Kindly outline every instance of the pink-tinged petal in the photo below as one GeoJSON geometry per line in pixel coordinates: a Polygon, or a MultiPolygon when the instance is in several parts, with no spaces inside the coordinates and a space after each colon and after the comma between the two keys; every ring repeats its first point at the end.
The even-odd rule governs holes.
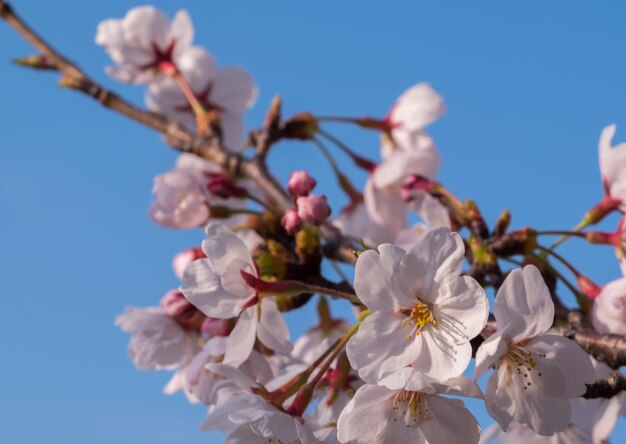
{"type": "Polygon", "coordinates": [[[251,379],[239,369],[231,365],[224,363],[211,363],[207,365],[207,369],[238,385],[238,386],[244,390],[258,387],[258,384],[251,379]]]}
{"type": "MultiPolygon", "coordinates": [[[[602,132],[599,143],[599,159],[602,178],[608,189],[609,195],[613,198],[626,200],[626,143],[621,143],[614,147],[611,146],[616,130],[615,124],[607,126],[602,132]]],[[[620,208],[622,212],[626,210],[626,202],[620,208]]]]}
{"type": "Polygon", "coordinates": [[[594,443],[603,443],[607,442],[615,427],[622,411],[625,400],[623,393],[608,400],[604,401],[605,407],[600,410],[592,429],[592,438],[594,443]]]}
{"type": "Polygon", "coordinates": [[[399,149],[395,151],[389,156],[376,168],[372,174],[373,182],[376,188],[385,188],[397,185],[410,174],[421,175],[429,178],[433,178],[438,170],[441,159],[434,145],[430,149],[408,150],[403,150],[399,149]]]}
{"type": "Polygon", "coordinates": [[[565,430],[569,424],[571,413],[571,409],[567,399],[557,398],[546,395],[544,391],[534,386],[529,387],[527,390],[523,390],[521,384],[513,384],[515,407],[515,421],[526,425],[540,435],[550,435],[556,432],[565,430]]]}
{"type": "Polygon", "coordinates": [[[482,377],[491,367],[495,366],[508,351],[508,343],[502,333],[502,331],[498,331],[490,336],[481,344],[476,353],[475,379],[482,377]]]}
{"type": "Polygon", "coordinates": [[[435,393],[434,383],[438,382],[437,380],[424,374],[420,371],[412,367],[406,367],[391,373],[379,380],[377,384],[386,387],[391,390],[403,390],[428,393],[435,393]]]}
{"type": "Polygon", "coordinates": [[[626,335],[626,278],[622,278],[608,283],[602,289],[600,293],[593,303],[591,317],[592,324],[595,330],[601,333],[608,333],[626,335]]]}
{"type": "Polygon", "coordinates": [[[122,23],[125,42],[129,45],[145,48],[151,50],[153,44],[156,44],[160,50],[166,50],[168,44],[167,40],[169,28],[169,19],[163,12],[152,6],[144,6],[131,9],[126,15],[122,23]]]}
{"type": "Polygon", "coordinates": [[[218,105],[229,112],[240,116],[255,103],[258,93],[258,91],[250,74],[244,69],[237,67],[228,67],[220,70],[217,77],[212,91],[211,98],[212,102],[218,105]]]}
{"type": "Polygon", "coordinates": [[[426,223],[429,227],[434,228],[444,227],[451,228],[451,223],[449,213],[446,207],[445,207],[435,198],[428,194],[425,194],[418,210],[418,214],[426,223]]]}
{"type": "Polygon", "coordinates": [[[369,309],[393,311],[398,305],[405,306],[414,303],[414,296],[408,295],[404,283],[397,279],[397,271],[405,254],[404,250],[391,244],[381,244],[377,250],[367,250],[360,255],[356,263],[354,285],[356,293],[369,309]]]}
{"type": "Polygon", "coordinates": [[[237,151],[242,146],[244,131],[244,124],[241,116],[228,112],[222,112],[220,115],[220,126],[222,133],[222,140],[225,147],[229,150],[233,152],[237,151]]]}
{"type": "Polygon", "coordinates": [[[429,410],[428,419],[419,423],[420,429],[429,443],[458,443],[477,444],[480,438],[480,428],[476,419],[464,406],[463,402],[459,400],[445,398],[437,396],[426,396],[427,403],[429,410]]]}
{"type": "Polygon", "coordinates": [[[243,311],[237,321],[237,323],[228,338],[223,362],[232,366],[237,367],[247,360],[253,348],[256,337],[257,326],[256,315],[256,305],[243,311]]]}
{"type": "Polygon", "coordinates": [[[226,290],[222,284],[222,278],[211,266],[208,259],[199,259],[188,265],[183,274],[182,285],[180,290],[191,303],[206,315],[211,317],[225,319],[235,317],[240,313],[241,307],[246,300],[254,294],[251,290],[248,294],[238,295],[234,295],[230,292],[226,290]]]}
{"type": "MultiPolygon", "coordinates": [[[[215,80],[219,71],[216,60],[206,49],[196,46],[192,46],[183,49],[177,56],[177,66],[194,93],[199,96],[205,92],[212,84],[215,80]]],[[[185,107],[187,100],[175,81],[172,81],[167,84],[173,86],[171,93],[173,95],[169,101],[165,95],[160,98],[163,103],[169,105],[165,108],[170,111],[174,108],[186,108],[185,114],[193,115],[192,111],[185,107]]],[[[157,88],[159,84],[155,84],[152,88],[157,88]]]]}
{"type": "Polygon", "coordinates": [[[478,335],[485,326],[489,315],[489,304],[484,290],[475,279],[465,276],[461,276],[454,280],[450,280],[442,284],[439,288],[439,293],[434,312],[435,318],[440,324],[442,328],[447,328],[468,341],[478,335]]]}
{"type": "Polygon", "coordinates": [[[406,316],[394,313],[375,312],[363,321],[355,336],[350,339],[346,349],[348,358],[353,367],[359,371],[359,375],[366,381],[375,382],[390,373],[406,366],[415,360],[420,351],[421,341],[413,339],[407,340],[406,336],[408,329],[400,324],[406,316]]]}
{"type": "Polygon", "coordinates": [[[174,58],[191,45],[194,37],[194,28],[190,16],[186,10],[182,9],[177,12],[170,25],[169,36],[170,39],[175,41],[174,52],[174,58]]]}
{"type": "Polygon", "coordinates": [[[551,299],[549,291],[538,269],[531,264],[521,269],[512,270],[507,277],[497,293],[494,305],[494,314],[499,325],[511,325],[508,331],[511,340],[520,340],[534,337],[547,331],[552,325],[554,317],[554,305],[551,299]]]}
{"type": "Polygon", "coordinates": [[[586,385],[594,382],[596,378],[595,371],[588,354],[581,349],[576,343],[564,337],[553,335],[542,335],[531,340],[524,348],[545,356],[536,359],[536,366],[531,373],[543,372],[544,377],[547,373],[541,369],[550,366],[555,366],[560,369],[560,374],[553,374],[559,381],[545,379],[543,385],[546,393],[565,398],[570,398],[580,396],[586,391],[586,385]],[[558,393],[557,388],[562,388],[558,393]]]}
{"type": "Polygon", "coordinates": [[[421,372],[425,375],[442,381],[459,376],[465,371],[471,359],[471,346],[469,342],[460,343],[456,342],[456,338],[445,333],[436,328],[425,328],[419,337],[413,340],[415,343],[420,344],[419,353],[411,364],[415,369],[421,372]]]}
{"type": "Polygon", "coordinates": [[[377,188],[374,184],[371,175],[366,182],[363,196],[364,200],[364,204],[369,217],[376,223],[386,228],[395,235],[407,227],[408,206],[402,198],[400,185],[384,188],[377,188]]]}
{"type": "Polygon", "coordinates": [[[278,309],[275,301],[265,298],[260,302],[260,318],[257,325],[257,335],[260,341],[267,347],[277,352],[283,353],[287,353],[291,351],[293,347],[289,340],[289,331],[285,321],[278,309]]]}
{"type": "Polygon", "coordinates": [[[437,270],[435,277],[436,282],[441,283],[450,278],[456,278],[460,275],[463,263],[465,250],[462,240],[458,234],[450,231],[449,229],[443,227],[434,229],[428,232],[407,254],[421,258],[437,270]]]}
{"type": "Polygon", "coordinates": [[[393,106],[389,116],[392,123],[399,125],[400,129],[411,130],[419,130],[430,124],[445,113],[445,106],[442,97],[433,90],[431,86],[427,83],[422,82],[415,85],[406,90],[397,100],[393,106]]]}
{"type": "Polygon", "coordinates": [[[240,425],[232,434],[230,434],[224,442],[224,444],[268,444],[268,438],[258,435],[252,430],[248,424],[240,425]]]}

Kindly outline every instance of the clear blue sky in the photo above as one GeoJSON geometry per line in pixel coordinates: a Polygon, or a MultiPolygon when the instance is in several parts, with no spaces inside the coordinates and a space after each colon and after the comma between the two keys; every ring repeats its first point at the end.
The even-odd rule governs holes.
{"type": "MultiPolygon", "coordinates": [[[[223,65],[241,64],[253,74],[260,88],[258,104],[246,117],[248,128],[258,126],[274,92],[283,94],[286,114],[307,110],[321,114],[382,116],[401,91],[418,81],[429,81],[445,98],[449,113],[430,128],[444,159],[440,179],[460,196],[475,199],[491,222],[505,206],[512,211],[514,227],[566,228],[574,225],[585,210],[602,196],[596,156],[599,131],[608,123],[618,123],[617,139],[626,142],[626,5],[623,1],[405,2],[264,2],[235,0],[227,2],[156,1],[171,16],[178,8],[188,8],[196,26],[196,43],[207,47],[223,65]]],[[[12,67],[10,60],[34,51],[5,25],[0,23],[0,283],[2,306],[0,310],[0,441],[8,443],[220,443],[221,437],[196,431],[205,409],[187,405],[182,396],[166,397],[160,393],[167,374],[137,372],[126,355],[128,336],[114,328],[113,319],[128,305],[155,305],[165,291],[178,285],[169,265],[175,252],[199,242],[202,232],[171,232],[153,225],[146,216],[153,176],[171,167],[176,157],[154,133],[105,110],[87,98],[56,87],[57,75],[12,67]]],[[[14,2],[18,11],[58,48],[100,81],[140,104],[142,89],[115,84],[102,70],[110,59],[93,42],[98,21],[123,15],[136,1],[23,0],[14,2]]],[[[284,181],[289,171],[309,166],[319,179],[321,191],[331,193],[335,184],[311,144],[280,144],[271,157],[276,172],[284,181]]],[[[573,241],[562,249],[599,284],[621,276],[610,249],[586,246],[573,241]]],[[[374,157],[379,150],[376,135],[333,127],[352,147],[374,157]]],[[[299,335],[312,312],[290,317],[293,337],[299,335]]],[[[614,442],[626,439],[626,428],[622,420],[614,442]]],[[[336,211],[341,199],[331,199],[336,211]]],[[[482,425],[491,422],[481,413],[482,425]]]]}

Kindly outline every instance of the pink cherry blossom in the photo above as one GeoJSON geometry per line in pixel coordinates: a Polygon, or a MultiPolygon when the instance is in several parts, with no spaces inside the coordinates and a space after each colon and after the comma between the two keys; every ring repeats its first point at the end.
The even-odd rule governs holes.
{"type": "Polygon", "coordinates": [[[209,317],[225,319],[238,317],[237,323],[228,339],[224,362],[238,366],[247,359],[252,350],[257,337],[266,346],[278,352],[289,352],[292,347],[289,341],[289,333],[285,322],[276,305],[275,300],[265,297],[260,301],[255,290],[248,286],[241,275],[241,270],[257,277],[257,270],[249,249],[245,242],[224,225],[213,223],[206,227],[206,239],[201,243],[206,258],[196,260],[187,266],[183,275],[181,291],[192,304],[209,317]]]}
{"type": "Polygon", "coordinates": [[[296,201],[297,203],[298,214],[303,221],[313,225],[320,225],[327,219],[331,212],[330,206],[328,205],[326,195],[311,195],[309,196],[304,196],[298,197],[296,201]]]}
{"type": "Polygon", "coordinates": [[[339,441],[343,443],[354,442],[360,444],[380,443],[384,444],[407,443],[460,443],[475,444],[479,441],[480,429],[476,420],[460,400],[446,398],[438,395],[446,391],[442,388],[425,392],[400,390],[391,390],[385,387],[368,384],[361,387],[342,412],[337,423],[339,441]]]}
{"type": "Polygon", "coordinates": [[[433,122],[445,113],[445,106],[441,97],[431,87],[428,83],[421,82],[411,87],[401,94],[392,107],[387,117],[387,120],[393,130],[408,131],[420,130],[433,122]]]}
{"type": "Polygon", "coordinates": [[[153,221],[165,227],[172,228],[186,229],[201,226],[207,222],[210,214],[205,197],[197,180],[189,172],[182,169],[174,169],[154,178],[153,191],[156,199],[149,208],[149,215],[153,221]]]}
{"type": "Polygon", "coordinates": [[[168,316],[162,307],[149,307],[145,308],[129,307],[116,320],[116,325],[126,332],[132,333],[128,349],[131,359],[140,370],[152,370],[173,369],[190,359],[198,350],[196,337],[195,333],[189,333],[174,320],[168,316]]]}
{"type": "Polygon", "coordinates": [[[288,185],[288,190],[290,194],[294,197],[307,196],[313,189],[316,185],[316,180],[303,170],[292,172],[289,178],[288,185]]]}
{"type": "Polygon", "coordinates": [[[626,278],[621,278],[608,283],[604,286],[598,296],[594,299],[592,308],[591,317],[592,324],[595,330],[601,333],[609,333],[622,335],[626,335],[626,278]]]}
{"type": "Polygon", "coordinates": [[[582,395],[586,390],[585,384],[595,381],[593,368],[587,354],[574,342],[566,338],[547,333],[553,323],[554,307],[548,288],[536,267],[531,265],[511,271],[498,291],[495,299],[494,312],[499,328],[481,345],[476,354],[476,377],[482,376],[491,366],[496,367],[487,384],[486,406],[489,413],[506,432],[512,421],[525,425],[540,435],[549,435],[563,430],[569,425],[571,413],[569,399],[582,395]]]}
{"type": "Polygon", "coordinates": [[[466,368],[471,357],[470,339],[479,334],[487,321],[488,311],[488,302],[483,289],[474,279],[460,275],[464,257],[464,246],[460,236],[445,227],[429,231],[409,252],[390,244],[382,244],[378,249],[365,251],[358,258],[355,271],[354,287],[358,296],[373,313],[364,320],[355,336],[348,341],[347,352],[352,365],[366,382],[376,383],[395,371],[410,365],[418,372],[426,377],[444,380],[461,375],[466,368]]]}
{"type": "Polygon", "coordinates": [[[176,64],[190,50],[194,34],[194,29],[188,14],[185,10],[179,10],[171,23],[164,13],[152,6],[143,6],[130,9],[123,19],[110,19],[102,21],[98,26],[95,42],[104,48],[118,66],[107,68],[108,73],[119,81],[131,83],[147,83],[152,82],[160,78],[160,70],[164,64],[176,64]]]}
{"type": "MultiPolygon", "coordinates": [[[[257,91],[252,78],[244,69],[237,67],[230,67],[222,68],[218,67],[213,57],[203,48],[194,47],[184,53],[177,62],[177,66],[201,105],[207,111],[219,111],[219,120],[223,143],[229,149],[234,151],[241,147],[243,132],[243,113],[256,102],[257,91]]],[[[166,78],[159,82],[151,84],[148,89],[145,99],[149,109],[163,114],[178,121],[190,130],[195,131],[196,125],[193,109],[175,80],[170,78],[166,78]]]]}
{"type": "Polygon", "coordinates": [[[599,144],[599,159],[601,174],[608,196],[613,199],[616,199],[622,202],[620,208],[621,212],[626,212],[626,143],[621,143],[614,147],[611,146],[616,130],[616,125],[612,124],[604,128],[601,134],[599,144]]]}

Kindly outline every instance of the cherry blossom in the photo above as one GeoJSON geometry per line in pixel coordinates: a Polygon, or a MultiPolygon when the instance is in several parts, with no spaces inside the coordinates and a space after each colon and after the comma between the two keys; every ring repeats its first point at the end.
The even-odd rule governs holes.
{"type": "MultiPolygon", "coordinates": [[[[196,98],[205,111],[214,111],[219,113],[219,120],[223,144],[229,149],[234,151],[241,147],[243,133],[243,115],[246,109],[252,106],[256,100],[257,90],[249,73],[240,67],[230,67],[222,68],[218,67],[213,57],[204,48],[194,47],[182,54],[177,63],[177,67],[190,87],[196,98]]],[[[187,129],[195,131],[196,127],[194,112],[187,99],[175,79],[166,78],[161,81],[149,85],[145,99],[149,109],[163,114],[182,123],[187,129]]]]}
{"type": "Polygon", "coordinates": [[[486,323],[488,314],[488,302],[483,289],[473,278],[460,276],[464,253],[464,246],[460,237],[445,227],[429,231],[409,252],[390,244],[379,245],[378,251],[368,250],[360,255],[356,264],[354,284],[357,295],[373,313],[364,320],[355,336],[348,341],[347,352],[351,363],[365,381],[375,383],[391,373],[409,365],[425,376],[444,380],[461,375],[469,363],[471,356],[470,339],[478,335],[486,323]]]}
{"type": "Polygon", "coordinates": [[[594,299],[591,314],[591,318],[592,324],[595,330],[601,333],[609,333],[622,335],[626,335],[626,278],[621,278],[608,283],[604,286],[598,296],[594,299]]]}
{"type": "Polygon", "coordinates": [[[292,347],[289,341],[289,333],[285,322],[277,308],[276,302],[265,296],[260,300],[255,290],[247,285],[240,272],[244,271],[256,277],[258,274],[250,250],[244,241],[222,224],[213,223],[208,225],[205,230],[207,238],[201,243],[206,258],[196,260],[187,266],[183,275],[181,291],[190,302],[209,317],[225,319],[238,317],[238,322],[228,338],[224,361],[237,366],[247,359],[251,352],[257,337],[264,345],[278,352],[289,352],[292,347]]]}
{"type": "Polygon", "coordinates": [[[621,201],[620,211],[626,212],[626,143],[621,143],[614,147],[611,146],[616,130],[616,125],[612,124],[604,128],[601,134],[599,144],[599,160],[601,173],[607,194],[611,198],[621,201]]]}
{"type": "Polygon", "coordinates": [[[98,26],[95,40],[98,45],[103,46],[112,59],[118,66],[108,68],[107,72],[117,80],[129,83],[149,83],[161,78],[161,70],[164,64],[177,64],[191,48],[191,44],[194,36],[194,29],[188,14],[185,10],[179,10],[171,23],[164,13],[152,6],[142,6],[130,9],[123,19],[108,19],[101,22],[98,26]]]}
{"type": "Polygon", "coordinates": [[[585,384],[595,381],[593,368],[587,354],[576,344],[568,339],[547,333],[553,323],[554,306],[547,287],[536,267],[531,265],[510,272],[495,297],[494,313],[498,324],[498,330],[481,345],[476,354],[476,377],[482,376],[491,366],[496,367],[487,384],[486,399],[487,410],[505,432],[513,420],[524,425],[541,435],[549,435],[564,430],[570,422],[571,411],[568,399],[582,395],[586,390],[585,384]]]}
{"type": "Polygon", "coordinates": [[[131,359],[139,370],[152,370],[173,369],[185,362],[197,352],[198,348],[194,333],[188,332],[174,320],[168,316],[162,307],[148,307],[144,308],[128,307],[123,314],[117,317],[116,324],[123,331],[132,333],[128,351],[131,359]]]}
{"type": "Polygon", "coordinates": [[[445,392],[443,386],[436,390],[432,389],[422,392],[418,391],[392,390],[382,386],[367,384],[359,389],[340,415],[337,425],[339,441],[343,443],[349,442],[378,444],[413,443],[479,443],[480,429],[475,417],[464,407],[463,401],[443,397],[438,395],[445,392]]]}
{"type": "Polygon", "coordinates": [[[183,274],[186,267],[192,262],[197,259],[205,257],[204,253],[200,247],[194,247],[186,249],[175,256],[172,262],[172,267],[177,278],[182,279],[183,274]]]}
{"type": "Polygon", "coordinates": [[[288,185],[288,190],[290,194],[294,197],[307,196],[313,189],[316,185],[316,180],[303,170],[292,172],[289,178],[288,185]]]}
{"type": "Polygon", "coordinates": [[[325,195],[311,195],[309,196],[301,196],[296,199],[298,215],[303,221],[313,225],[320,225],[327,219],[331,212],[331,208],[328,204],[327,199],[325,195]]]}
{"type": "Polygon", "coordinates": [[[400,95],[392,107],[387,117],[387,121],[392,129],[392,133],[394,137],[399,133],[406,131],[418,131],[422,129],[433,122],[445,113],[445,107],[442,97],[436,93],[428,83],[422,82],[411,87],[400,95]]]}
{"type": "Polygon", "coordinates": [[[312,432],[320,427],[306,413],[303,417],[290,415],[282,408],[269,402],[262,397],[256,394],[260,387],[246,375],[237,369],[225,364],[208,364],[207,369],[228,379],[219,383],[214,389],[213,404],[208,416],[201,426],[202,430],[217,429],[230,435],[231,442],[260,442],[295,443],[309,444],[318,443],[312,432]],[[263,437],[265,441],[252,440],[244,441],[248,437],[253,437],[249,430],[255,435],[263,437]]]}

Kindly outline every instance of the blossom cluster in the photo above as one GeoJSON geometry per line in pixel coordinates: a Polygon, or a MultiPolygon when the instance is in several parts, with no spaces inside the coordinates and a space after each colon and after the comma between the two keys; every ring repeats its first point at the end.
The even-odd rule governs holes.
{"type": "MultiPolygon", "coordinates": [[[[489,229],[475,203],[460,200],[436,180],[441,157],[426,128],[445,113],[444,100],[428,83],[417,83],[400,95],[383,118],[327,118],[380,132],[380,160],[367,159],[321,128],[326,121],[305,112],[281,123],[272,143],[289,138],[315,142],[330,157],[330,168],[349,200],[343,208],[333,212],[326,195],[312,194],[318,181],[307,171],[293,171],[282,191],[288,203],[282,206],[259,189],[253,181],[208,160],[182,153],[173,169],[155,178],[149,215],[154,222],[168,228],[205,230],[201,244],[180,252],[172,262],[180,286],[165,293],[157,307],[129,308],[115,321],[121,329],[132,334],[128,353],[138,369],[175,371],[164,391],[169,394],[182,391],[190,402],[206,404],[209,413],[199,428],[224,432],[227,443],[420,443],[537,442],[600,443],[606,440],[626,405],[625,394],[596,399],[581,398],[593,383],[606,377],[612,370],[592,357],[558,328],[563,319],[555,279],[573,288],[549,262],[559,241],[539,256],[536,229],[509,230],[505,214],[489,229]],[[319,321],[293,342],[283,314],[309,303],[316,296],[319,321]],[[321,140],[332,142],[368,174],[361,191],[351,184],[321,140]],[[348,242],[354,261],[354,279],[346,278],[328,250],[348,242]],[[495,424],[484,431],[460,398],[482,399],[495,424]],[[354,320],[337,319],[330,313],[329,299],[343,299],[355,312],[354,320]],[[340,282],[329,280],[326,267],[337,266],[340,282]],[[518,263],[516,268],[501,269],[501,258],[518,263]],[[495,289],[491,304],[485,288],[495,289]],[[473,359],[474,378],[467,377],[473,359]]],[[[105,48],[116,65],[107,70],[118,81],[146,85],[146,105],[201,138],[215,137],[226,152],[238,152],[255,145],[255,132],[244,139],[243,116],[258,95],[252,77],[241,68],[220,68],[207,50],[193,45],[194,30],[188,14],[180,10],[171,21],[159,10],[149,6],[131,9],[123,19],[107,19],[98,26],[96,42],[105,48]]],[[[621,224],[613,234],[584,230],[614,211],[626,212],[626,144],[611,148],[615,125],[602,131],[599,148],[605,196],[567,236],[585,238],[589,243],[612,245],[626,274],[625,235],[621,224]]],[[[599,287],[572,267],[581,311],[596,333],[626,335],[626,277],[599,287]]]]}

